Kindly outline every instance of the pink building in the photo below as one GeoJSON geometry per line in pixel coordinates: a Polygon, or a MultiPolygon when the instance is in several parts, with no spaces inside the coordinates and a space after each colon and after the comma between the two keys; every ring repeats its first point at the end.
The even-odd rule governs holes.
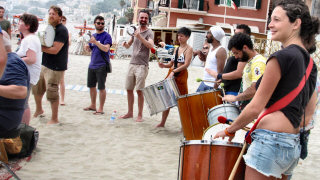
{"type": "Polygon", "coordinates": [[[136,19],[136,13],[141,9],[147,8],[151,11],[157,13],[157,8],[161,12],[165,12],[167,17],[167,27],[176,27],[183,26],[189,24],[201,24],[220,25],[224,24],[233,26],[237,24],[246,24],[250,26],[254,32],[262,33],[266,33],[268,17],[269,17],[270,1],[272,0],[233,0],[234,4],[238,7],[234,9],[226,5],[228,0],[133,0],[134,4],[135,14],[135,21],[136,19]]]}

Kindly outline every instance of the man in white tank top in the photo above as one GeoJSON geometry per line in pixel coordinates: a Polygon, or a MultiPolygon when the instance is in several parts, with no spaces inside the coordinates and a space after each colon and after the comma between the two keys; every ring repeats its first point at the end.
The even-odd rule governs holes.
{"type": "Polygon", "coordinates": [[[216,88],[218,87],[218,84],[213,82],[217,80],[207,72],[206,69],[214,70],[215,71],[219,73],[221,73],[223,70],[226,58],[227,58],[227,54],[225,48],[221,46],[221,41],[225,35],[225,34],[222,28],[218,26],[213,26],[215,27],[211,27],[207,34],[206,38],[208,43],[212,45],[207,56],[206,61],[203,78],[203,80],[197,90],[197,92],[204,91],[216,88]]]}

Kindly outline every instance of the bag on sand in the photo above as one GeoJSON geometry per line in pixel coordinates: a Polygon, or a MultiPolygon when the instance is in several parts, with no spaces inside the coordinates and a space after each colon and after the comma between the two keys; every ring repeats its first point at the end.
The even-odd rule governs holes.
{"type": "Polygon", "coordinates": [[[5,145],[6,146],[6,150],[9,158],[21,158],[30,156],[35,148],[37,144],[39,136],[39,132],[34,128],[30,126],[23,123],[22,122],[19,126],[20,132],[20,137],[18,137],[19,139],[14,141],[10,141],[10,143],[5,145]],[[11,148],[7,150],[7,146],[11,148]],[[19,146],[21,147],[19,152],[19,146]],[[20,138],[20,142],[19,140],[20,138]]]}

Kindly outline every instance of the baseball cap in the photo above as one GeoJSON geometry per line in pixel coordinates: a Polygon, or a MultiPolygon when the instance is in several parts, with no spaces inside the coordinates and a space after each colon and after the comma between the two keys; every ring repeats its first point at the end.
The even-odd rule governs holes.
{"type": "Polygon", "coordinates": [[[210,28],[210,31],[214,38],[220,42],[223,38],[225,36],[225,32],[223,30],[220,26],[214,26],[210,28]]]}

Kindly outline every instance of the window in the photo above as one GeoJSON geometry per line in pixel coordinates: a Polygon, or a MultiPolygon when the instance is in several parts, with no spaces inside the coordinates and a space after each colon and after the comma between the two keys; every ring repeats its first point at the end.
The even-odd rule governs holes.
{"type": "Polygon", "coordinates": [[[227,1],[228,0],[220,0],[220,5],[226,5],[227,1]]]}
{"type": "Polygon", "coordinates": [[[183,8],[189,9],[193,9],[198,10],[199,6],[199,0],[183,0],[183,8]]]}
{"type": "Polygon", "coordinates": [[[256,6],[256,0],[240,0],[240,6],[243,7],[255,8],[256,6]]]}

